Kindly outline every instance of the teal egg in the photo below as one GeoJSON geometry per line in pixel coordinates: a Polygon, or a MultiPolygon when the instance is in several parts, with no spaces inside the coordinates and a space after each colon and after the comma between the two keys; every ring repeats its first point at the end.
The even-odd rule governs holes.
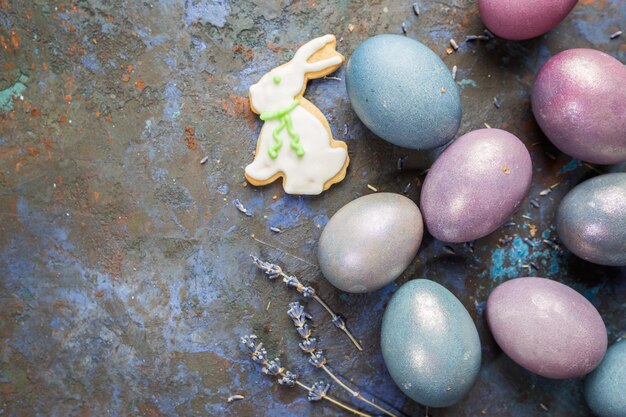
{"type": "Polygon", "coordinates": [[[597,368],[592,373],[587,376],[585,383],[585,396],[587,403],[594,413],[601,417],[622,417],[626,416],[626,341],[623,340],[609,347],[603,360],[597,368]]]}
{"type": "Polygon", "coordinates": [[[386,34],[369,38],[357,47],[347,64],[345,76],[347,90],[351,104],[358,117],[370,130],[383,139],[398,146],[414,149],[430,149],[443,145],[452,139],[459,128],[461,120],[461,104],[459,90],[448,69],[439,56],[422,43],[404,36],[386,34]]]}
{"type": "Polygon", "coordinates": [[[461,302],[446,288],[432,281],[424,279],[416,279],[406,283],[394,294],[387,307],[383,317],[381,336],[381,346],[384,361],[391,376],[400,389],[408,396],[420,404],[432,407],[445,407],[459,402],[473,386],[479,372],[481,361],[481,349],[479,336],[473,320],[461,302]]]}

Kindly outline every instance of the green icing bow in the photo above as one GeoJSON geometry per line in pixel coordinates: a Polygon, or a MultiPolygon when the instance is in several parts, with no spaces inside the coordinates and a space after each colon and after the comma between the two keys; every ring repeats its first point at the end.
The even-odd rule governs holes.
{"type": "Polygon", "coordinates": [[[290,138],[290,146],[295,152],[298,157],[302,157],[304,154],[304,150],[300,142],[299,136],[293,129],[292,119],[290,114],[292,110],[296,108],[300,103],[298,100],[294,100],[290,105],[282,109],[274,111],[261,113],[260,119],[264,121],[269,120],[278,119],[280,123],[278,127],[273,130],[272,135],[274,143],[268,150],[268,154],[272,159],[276,159],[283,144],[282,140],[278,137],[280,133],[285,127],[290,138]]]}

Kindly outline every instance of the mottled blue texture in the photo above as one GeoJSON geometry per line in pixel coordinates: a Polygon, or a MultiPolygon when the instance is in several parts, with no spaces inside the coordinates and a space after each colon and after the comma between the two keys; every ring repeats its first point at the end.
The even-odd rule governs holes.
{"type": "MultiPolygon", "coordinates": [[[[596,47],[625,62],[624,37],[608,41],[616,23],[626,21],[626,2],[618,0],[579,6],[552,34],[530,42],[461,42],[463,34],[482,34],[483,26],[471,0],[456,0],[447,4],[420,2],[421,16],[413,16],[409,3],[323,0],[314,2],[190,0],[163,0],[156,2],[1,1],[0,20],[7,45],[12,29],[20,36],[20,48],[2,56],[7,65],[0,90],[22,83],[28,88],[11,100],[15,112],[0,116],[0,416],[4,417],[41,416],[49,417],[96,416],[344,417],[348,413],[327,401],[308,403],[304,389],[279,387],[238,349],[238,337],[253,332],[306,384],[331,378],[309,365],[297,345],[301,341],[284,311],[299,296],[276,280],[270,282],[250,264],[250,253],[271,260],[311,285],[332,308],[346,317],[347,325],[365,349],[358,353],[318,303],[308,303],[320,342],[334,372],[353,383],[363,395],[396,407],[398,416],[425,416],[427,411],[402,393],[385,369],[379,343],[382,315],[390,297],[410,277],[427,277],[449,288],[469,309],[481,334],[483,354],[480,378],[463,402],[427,413],[439,417],[493,417],[589,417],[580,380],[555,381],[539,377],[514,364],[494,343],[480,312],[491,289],[501,280],[528,273],[525,264],[536,262],[538,273],[573,286],[599,307],[613,341],[625,330],[626,268],[600,267],[545,244],[543,233],[554,223],[554,209],[566,191],[594,171],[577,161],[564,174],[557,171],[571,159],[552,148],[526,114],[532,77],[551,55],[570,47],[596,47]],[[285,196],[279,188],[244,185],[241,167],[251,160],[261,123],[246,107],[249,84],[292,57],[295,50],[313,36],[335,33],[340,51],[348,57],[362,41],[385,30],[401,33],[401,22],[407,21],[408,37],[421,40],[441,56],[453,35],[461,49],[445,58],[447,66],[458,65],[458,77],[476,81],[463,90],[463,133],[487,122],[494,127],[506,124],[529,146],[538,171],[530,195],[542,202],[539,210],[525,202],[511,218],[518,226],[502,228],[472,245],[445,245],[426,236],[415,260],[395,282],[367,295],[346,293],[333,288],[320,274],[315,253],[322,228],[332,213],[367,190],[368,183],[383,191],[401,192],[410,181],[407,196],[417,202],[423,172],[433,161],[413,168],[414,155],[376,139],[351,110],[343,81],[311,80],[306,95],[327,117],[335,138],[350,142],[351,166],[347,179],[328,193],[301,201],[285,196]],[[185,127],[195,128],[196,151],[187,147],[185,127]],[[231,204],[237,198],[255,214],[248,218],[231,204]],[[492,263],[497,275],[490,274],[493,251],[500,251],[501,264],[492,263]],[[560,181],[549,196],[537,196],[538,191],[560,181]],[[401,172],[396,169],[397,158],[410,154],[401,172]],[[233,393],[245,396],[243,401],[226,402],[233,393]],[[129,64],[134,66],[129,82],[123,81],[129,64]],[[38,117],[27,111],[27,104],[42,111],[38,117]],[[508,234],[523,240],[499,243],[508,234]],[[492,105],[494,94],[503,103],[499,110],[492,105]],[[525,222],[538,226],[533,238],[525,222]]],[[[378,414],[333,384],[331,394],[370,414],[378,414]]],[[[334,75],[343,80],[345,65],[334,75]]]]}
{"type": "Polygon", "coordinates": [[[461,108],[459,91],[447,67],[433,51],[418,41],[398,35],[378,35],[367,40],[358,47],[348,61],[345,74],[347,91],[353,108],[360,119],[368,128],[383,139],[399,146],[414,149],[430,149],[444,144],[453,138],[459,128],[461,119],[461,108]]]}
{"type": "Polygon", "coordinates": [[[569,250],[578,256],[588,261],[603,265],[619,266],[626,265],[626,173],[612,173],[595,177],[580,184],[573,189],[564,197],[557,211],[557,229],[561,240],[569,250]]]}
{"type": "Polygon", "coordinates": [[[444,287],[432,281],[421,279],[416,279],[406,283],[394,294],[384,314],[381,332],[381,344],[383,357],[390,374],[396,383],[405,394],[421,404],[434,407],[445,407],[459,402],[473,386],[479,372],[481,360],[481,349],[479,337],[474,323],[468,312],[460,301],[444,287]]]}
{"type": "Polygon", "coordinates": [[[601,364],[586,378],[585,385],[585,396],[588,406],[600,417],[621,417],[626,416],[626,341],[622,340],[609,348],[601,364]]]}

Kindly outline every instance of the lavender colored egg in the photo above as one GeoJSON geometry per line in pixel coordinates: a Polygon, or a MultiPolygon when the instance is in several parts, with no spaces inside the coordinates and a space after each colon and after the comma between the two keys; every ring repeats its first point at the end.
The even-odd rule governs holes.
{"type": "Polygon", "coordinates": [[[574,378],[587,374],[597,367],[604,356],[607,346],[607,332],[601,316],[592,304],[580,294],[571,288],[558,282],[542,278],[526,277],[511,280],[499,285],[490,295],[487,302],[486,311],[489,327],[497,343],[508,356],[519,365],[534,373],[548,378],[559,379],[574,378]]]}
{"type": "Polygon", "coordinates": [[[626,416],[626,339],[614,344],[608,349],[604,358],[599,366],[591,373],[587,377],[585,381],[585,396],[587,403],[594,413],[601,417],[622,417],[626,416]]]}
{"type": "Polygon", "coordinates": [[[376,193],[361,197],[347,204],[334,214],[322,232],[318,246],[318,257],[320,268],[325,278],[338,289],[348,292],[357,293],[369,292],[380,288],[396,279],[409,265],[416,255],[422,239],[423,231],[423,223],[421,214],[416,204],[411,200],[401,195],[392,193],[376,193]]]}
{"type": "Polygon", "coordinates": [[[563,152],[575,158],[597,164],[614,164],[626,161],[626,90],[626,66],[616,59],[600,51],[589,49],[570,49],[555,55],[540,70],[535,80],[532,93],[532,109],[539,126],[552,143],[563,152]]]}
{"type": "Polygon", "coordinates": [[[580,184],[570,191],[563,199],[557,211],[557,229],[560,239],[568,249],[578,256],[590,262],[603,265],[618,266],[626,266],[626,173],[611,173],[592,178],[580,184]]]}
{"type": "Polygon", "coordinates": [[[498,36],[510,40],[523,40],[532,38],[542,35],[557,26],[570,12],[576,4],[578,0],[478,0],[479,11],[481,18],[488,29],[498,36]]]}
{"type": "Polygon", "coordinates": [[[447,242],[459,243],[473,240],[490,234],[506,221],[526,195],[530,186],[532,174],[532,165],[530,156],[524,144],[514,135],[499,129],[481,129],[463,135],[450,145],[433,164],[424,182],[421,193],[421,208],[428,231],[437,239],[447,242]]]}
{"type": "Polygon", "coordinates": [[[381,331],[381,346],[384,362],[394,381],[405,394],[422,405],[433,407],[446,407],[461,401],[473,386],[480,370],[481,356],[481,348],[479,336],[474,322],[463,304],[449,291],[438,283],[424,279],[417,279],[405,283],[393,296],[384,313],[381,331]]]}

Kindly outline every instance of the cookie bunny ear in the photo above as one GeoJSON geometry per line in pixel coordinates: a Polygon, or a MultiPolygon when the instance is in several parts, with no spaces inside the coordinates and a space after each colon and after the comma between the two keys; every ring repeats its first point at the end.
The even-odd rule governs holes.
{"type": "Polygon", "coordinates": [[[309,79],[322,77],[336,71],[346,59],[341,54],[336,51],[336,39],[334,35],[326,35],[321,37],[311,40],[298,49],[293,59],[304,63],[304,67],[309,79]]]}

